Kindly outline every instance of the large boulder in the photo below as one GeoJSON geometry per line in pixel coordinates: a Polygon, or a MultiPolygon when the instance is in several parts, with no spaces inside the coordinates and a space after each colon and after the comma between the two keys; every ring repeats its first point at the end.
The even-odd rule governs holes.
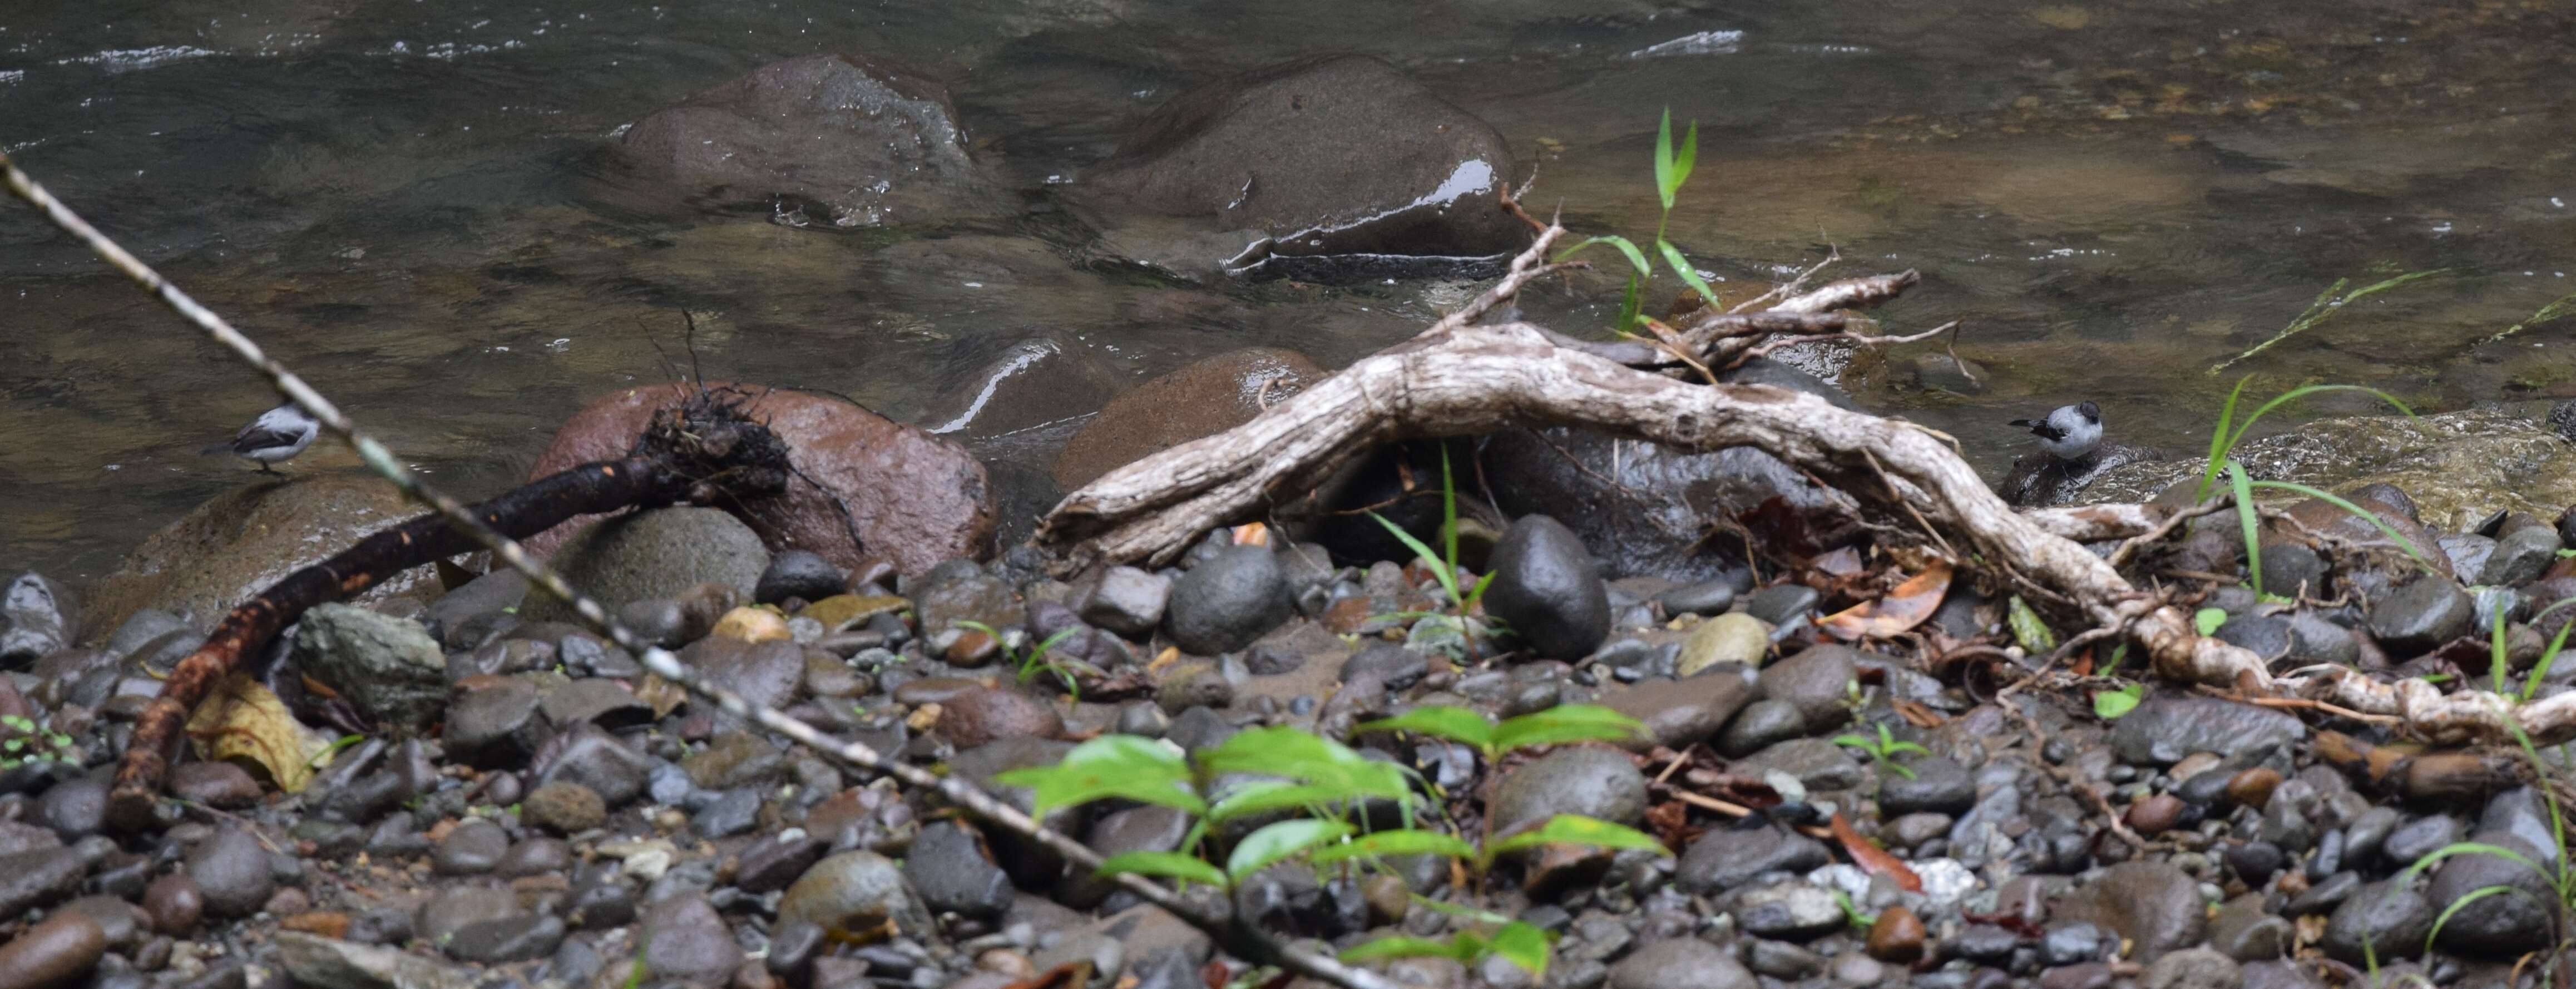
{"type": "Polygon", "coordinates": [[[1087,186],[1113,204],[1146,213],[1214,218],[1226,230],[1258,230],[1268,236],[1271,256],[1378,255],[1469,257],[1509,253],[1528,243],[1526,227],[1498,205],[1498,191],[1513,179],[1513,161],[1504,140],[1490,126],[1374,57],[1347,55],[1292,61],[1186,91],[1154,112],[1088,177],[1087,186]]]}
{"type": "MultiPolygon", "coordinates": [[[[2424,416],[2359,416],[2317,420],[2282,434],[2242,443],[2232,452],[2253,478],[2292,481],[2347,495],[2374,483],[2386,483],[2410,496],[2416,510],[2408,515],[2434,531],[2465,532],[2496,511],[2520,511],[2551,519],[2576,499],[2576,448],[2545,424],[2498,410],[2475,409],[2424,416]]],[[[2146,501],[2184,482],[2196,483],[2206,461],[2194,459],[2130,464],[2106,472],[2077,499],[2084,502],[2146,501]]],[[[2427,542],[2421,548],[2441,568],[2442,555],[2427,542]]]]}
{"type": "Polygon", "coordinates": [[[623,151],[639,170],[726,205],[758,203],[818,225],[850,227],[1007,212],[1008,200],[974,162],[946,90],[938,83],[858,55],[823,53],[773,63],[638,120],[624,137],[623,151]]]}
{"type": "MultiPolygon", "coordinates": [[[[920,573],[944,559],[989,554],[995,522],[985,471],[966,451],[947,441],[837,398],[733,385],[756,397],[745,405],[745,414],[767,423],[789,447],[802,478],[791,478],[786,493],[722,506],[752,527],[772,552],[799,547],[813,551],[845,569],[856,569],[867,554],[884,557],[906,573],[920,573]],[[853,526],[863,547],[851,540],[853,526]]],[[[683,386],[672,384],[627,390],[595,402],[569,418],[531,469],[531,479],[587,462],[622,457],[657,409],[680,401],[683,386]]],[[[552,553],[570,534],[600,516],[582,516],[527,541],[540,553],[552,553]]]]}
{"type": "MultiPolygon", "coordinates": [[[[750,599],[771,558],[759,536],[738,519],[714,508],[677,506],[615,515],[575,531],[552,551],[552,563],[569,581],[613,612],[637,600],[676,598],[700,583],[722,584],[735,588],[744,599],[750,599]]],[[[523,620],[574,620],[571,610],[550,596],[538,596],[522,605],[523,620]]]]}
{"type": "Polygon", "coordinates": [[[1065,490],[1077,489],[1111,470],[1174,446],[1233,428],[1258,415],[1265,401],[1276,402],[1326,375],[1304,354],[1276,348],[1246,348],[1215,355],[1148,381],[1110,401],[1092,421],[1070,439],[1053,464],[1053,477],[1065,490]]]}
{"type": "MultiPolygon", "coordinates": [[[[89,588],[81,636],[86,643],[103,639],[135,612],[148,607],[186,614],[205,624],[294,571],[337,554],[373,532],[422,512],[394,487],[368,475],[305,474],[282,480],[261,480],[215,496],[143,541],[115,570],[89,588]]],[[[423,566],[392,575],[356,598],[361,603],[399,595],[432,596],[440,592],[432,567],[423,566]]]]}

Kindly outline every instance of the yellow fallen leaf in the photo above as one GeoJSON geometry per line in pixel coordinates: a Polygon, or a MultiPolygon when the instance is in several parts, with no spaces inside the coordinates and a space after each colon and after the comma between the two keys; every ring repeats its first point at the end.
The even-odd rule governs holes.
{"type": "Polygon", "coordinates": [[[242,762],[259,767],[279,789],[288,793],[298,793],[309,783],[317,764],[327,764],[331,742],[299,723],[275,694],[247,674],[237,672],[220,682],[192,714],[185,729],[196,744],[201,758],[242,762]]]}
{"type": "Polygon", "coordinates": [[[712,635],[754,643],[792,638],[784,617],[772,607],[737,607],[721,617],[712,630],[712,635]]]}
{"type": "Polygon", "coordinates": [[[802,617],[814,618],[828,631],[836,632],[851,628],[880,613],[910,608],[909,600],[895,596],[867,596],[842,594],[828,597],[810,604],[798,614],[802,617]]]}
{"type": "Polygon", "coordinates": [[[688,701],[688,695],[685,689],[656,674],[648,674],[634,692],[636,697],[651,707],[657,719],[665,717],[688,701]]]}
{"type": "Polygon", "coordinates": [[[1951,567],[1944,563],[1935,563],[1922,572],[1900,584],[1881,599],[1857,605],[1821,620],[1819,625],[1837,637],[1847,640],[1891,636],[1910,629],[1931,616],[1943,599],[1952,577],[1951,567]]]}

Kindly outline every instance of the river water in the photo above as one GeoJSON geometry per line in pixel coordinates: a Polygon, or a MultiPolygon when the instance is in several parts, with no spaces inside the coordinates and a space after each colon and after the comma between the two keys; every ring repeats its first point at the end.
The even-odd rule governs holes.
{"type": "MultiPolygon", "coordinates": [[[[1690,5],[1642,1],[1183,3],[1137,0],[915,3],[0,0],[0,146],[91,219],[242,326],[452,491],[482,497],[515,482],[565,414],[608,389],[668,379],[686,363],[681,312],[696,314],[695,359],[708,375],[835,391],[908,419],[1015,342],[1047,330],[1138,379],[1231,347],[1292,346],[1331,366],[1402,338],[1474,288],[1446,281],[1184,285],[1081,262],[1091,233],[1050,202],[1151,108],[1197,82],[1317,51],[1375,53],[1494,125],[1540,174],[1534,204],[1561,209],[1576,232],[1648,236],[1658,218],[1649,158],[1660,110],[1701,125],[1700,163],[1669,229],[1696,264],[1740,287],[1840,251],[1842,275],[1919,268],[1925,282],[1882,316],[1894,332],[1964,320],[1958,349],[1986,372],[1973,396],[1916,387],[1914,346],[1861,383],[1862,402],[1949,430],[1992,473],[2023,449],[2000,422],[2089,397],[2104,406],[2115,438],[2191,450],[2238,373],[2260,393],[2317,381],[2368,383],[2430,409],[2576,395],[2575,318],[2488,340],[2576,287],[2576,7],[2546,2],[2121,2],[2040,6],[1951,1],[1690,5]],[[959,227],[825,233],[738,215],[636,216],[601,206],[599,155],[621,124],[773,59],[833,50],[874,53],[946,81],[982,160],[1023,191],[1024,215],[959,227]],[[2209,369],[2280,332],[2326,289],[2438,268],[2443,274],[2371,297],[2217,375],[2209,369]]],[[[275,400],[259,381],[12,202],[0,232],[0,565],[87,579],[196,502],[243,480],[244,464],[195,455],[275,400]]],[[[1616,295],[1579,281],[1532,306],[1575,332],[1608,324],[1616,295]]],[[[351,469],[354,457],[319,445],[295,470],[351,469]]],[[[2340,399],[2294,407],[2288,421],[2363,407],[2340,399]]]]}

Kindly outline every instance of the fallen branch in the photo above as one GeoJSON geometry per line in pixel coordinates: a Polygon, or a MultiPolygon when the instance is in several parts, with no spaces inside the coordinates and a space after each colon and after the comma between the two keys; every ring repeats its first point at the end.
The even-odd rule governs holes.
{"type": "MultiPolygon", "coordinates": [[[[352,445],[371,469],[430,507],[447,523],[493,553],[496,559],[529,578],[533,586],[567,604],[583,621],[638,657],[646,668],[728,710],[846,764],[890,775],[915,786],[936,791],[957,805],[1055,850],[1078,868],[1095,871],[1103,861],[1088,846],[1046,828],[1026,814],[960,779],[943,777],[857,742],[832,739],[806,723],[710,684],[666,650],[643,641],[608,616],[602,605],[575,590],[556,572],[531,558],[520,544],[421,479],[309,385],[263,353],[254,342],[97,231],[32,180],[1,152],[0,166],[10,190],[232,352],[260,370],[279,391],[352,445]]],[[[1122,872],[1114,876],[1121,887],[1203,930],[1236,955],[1350,989],[1397,989],[1398,983],[1298,945],[1278,943],[1235,921],[1230,908],[1187,899],[1139,875],[1122,872]]],[[[123,824],[156,820],[157,793],[119,789],[111,793],[110,819],[123,824]]]]}

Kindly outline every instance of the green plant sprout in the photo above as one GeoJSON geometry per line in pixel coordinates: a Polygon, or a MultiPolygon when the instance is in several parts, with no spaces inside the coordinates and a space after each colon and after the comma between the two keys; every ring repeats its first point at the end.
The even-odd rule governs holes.
{"type": "MultiPolygon", "coordinates": [[[[1320,867],[1376,861],[1392,855],[1430,854],[1456,859],[1481,878],[1510,853],[1549,843],[1670,853],[1658,839],[1622,825],[1578,815],[1558,815],[1524,828],[1473,840],[1451,831],[1408,826],[1365,833],[1355,809],[1368,802],[1393,803],[1404,821],[1417,819],[1417,775],[1391,762],[1370,759],[1337,742],[1291,726],[1248,729],[1190,759],[1166,742],[1125,735],[1103,735],[1075,746],[1058,764],[1003,772],[997,782],[1031,788],[1034,814],[1109,798],[1176,808],[1195,819],[1176,851],[1126,852],[1103,861],[1096,874],[1134,873],[1230,890],[1264,869],[1291,862],[1320,867]],[[1261,825],[1224,848],[1216,848],[1220,825],[1283,814],[1290,816],[1261,825]]],[[[1411,730],[1475,744],[1489,759],[1522,746],[1630,736],[1641,726],[1604,709],[1576,706],[1529,714],[1495,725],[1471,711],[1426,708],[1367,726],[1376,730],[1411,730]]],[[[1417,938],[1384,938],[1352,948],[1346,959],[1361,960],[1430,954],[1465,959],[1499,956],[1534,973],[1544,972],[1548,941],[1538,929],[1497,919],[1490,929],[1481,921],[1446,941],[1417,938]]]]}
{"type": "Polygon", "coordinates": [[[2119,689],[2099,692],[2093,698],[2096,716],[2106,720],[2115,720],[2135,709],[2143,698],[2143,684],[2133,682],[2125,685],[2119,689]]]}
{"type": "MultiPolygon", "coordinates": [[[[2547,888],[2551,901],[2543,902],[2529,890],[2500,883],[2475,889],[2442,907],[2424,938],[2424,950],[2430,953],[2440,932],[2459,912],[2479,900],[2498,895],[2511,895],[2525,898],[2552,915],[2554,929],[2563,930],[2567,908],[2576,905],[2576,864],[2571,864],[2563,811],[2557,797],[2559,780],[2553,780],[2551,768],[2516,720],[2507,717],[2503,722],[2534,769],[2538,782],[2534,786],[2542,795],[2549,810],[2555,856],[2544,865],[2512,848],[2481,842],[2453,842],[2417,858],[2397,877],[2388,894],[2392,899],[2438,861],[2459,855],[2482,854],[2503,858],[2531,870],[2547,888]]],[[[2364,938],[2365,958],[2371,972],[2377,972],[2376,946],[2366,929],[2364,938]]],[[[2567,946],[2563,938],[2553,951],[2567,946]]]]}
{"type": "Polygon", "coordinates": [[[79,761],[73,738],[67,734],[43,729],[32,719],[17,715],[0,716],[0,726],[9,730],[13,735],[0,743],[0,769],[13,769],[23,764],[35,762],[55,762],[75,766],[79,761]]]}
{"type": "Polygon", "coordinates": [[[2194,497],[2195,503],[2208,498],[2225,463],[2252,425],[2264,415],[2285,404],[2313,394],[2340,391],[2356,391],[2378,397],[2412,419],[2418,418],[2407,405],[2388,393],[2359,385],[2308,385],[2292,389],[2264,403],[2239,423],[2235,418],[2235,412],[2243,391],[2253,376],[2248,374],[2238,381],[2225,401],[2211,439],[2209,458],[2194,497]]]}
{"type": "MultiPolygon", "coordinates": [[[[1712,306],[1717,305],[1717,296],[1679,250],[1665,236],[1678,191],[1696,166],[1696,121],[1692,122],[1678,150],[1673,139],[1670,110],[1666,107],[1659,127],[1653,167],[1661,208],[1654,240],[1656,252],[1672,271],[1712,306]]],[[[1655,270],[1646,253],[1628,239],[1614,235],[1591,237],[1559,253],[1554,260],[1561,261],[1597,243],[1616,247],[1632,265],[1616,329],[1622,336],[1633,335],[1642,318],[1642,289],[1652,278],[1655,270]]]]}
{"type": "MultiPolygon", "coordinates": [[[[1029,683],[1039,671],[1053,673],[1063,685],[1072,699],[1079,702],[1080,690],[1077,679],[1065,665],[1046,659],[1051,649],[1081,628],[1077,626],[1061,630],[1038,643],[1017,660],[1017,682],[1023,685],[1029,683]]],[[[962,619],[954,625],[984,634],[1003,647],[1006,657],[1014,649],[1010,639],[987,623],[962,619]]]]}
{"type": "Polygon", "coordinates": [[[1837,905],[1845,917],[1849,925],[1856,930],[1865,932],[1875,924],[1876,916],[1862,913],[1846,891],[1837,889],[1833,893],[1837,905]]]}
{"type": "Polygon", "coordinates": [[[1931,755],[1930,750],[1916,743],[1896,740],[1885,723],[1875,724],[1876,738],[1855,734],[1838,735],[1832,739],[1834,744],[1862,750],[1890,770],[1910,780],[1916,778],[1916,773],[1896,760],[1897,755],[1910,754],[1931,755]]]}
{"type": "Polygon", "coordinates": [[[2434,269],[2407,273],[2369,285],[2338,297],[2337,293],[2350,284],[2350,278],[2339,279],[2325,290],[2303,313],[2276,335],[2210,368],[2209,373],[2214,375],[2291,337],[2312,328],[2356,301],[2374,294],[2445,273],[2447,269],[2434,269]]]}

